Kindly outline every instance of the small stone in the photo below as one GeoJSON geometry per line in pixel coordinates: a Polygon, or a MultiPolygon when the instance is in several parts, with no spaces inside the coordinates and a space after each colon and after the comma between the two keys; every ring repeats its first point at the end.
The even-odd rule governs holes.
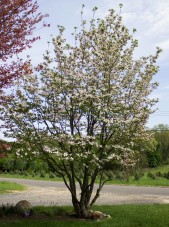
{"type": "Polygon", "coordinates": [[[99,220],[97,219],[102,220],[103,220],[105,215],[103,213],[99,211],[94,211],[92,214],[94,220],[99,220]]]}
{"type": "Polygon", "coordinates": [[[29,201],[25,200],[22,200],[18,202],[15,206],[15,207],[17,211],[18,212],[22,214],[26,214],[27,217],[27,214],[30,214],[32,207],[31,203],[29,201]]]}
{"type": "Polygon", "coordinates": [[[92,218],[95,220],[100,221],[106,219],[110,219],[111,217],[112,216],[103,213],[99,211],[92,211],[91,214],[92,214],[92,218]]]}

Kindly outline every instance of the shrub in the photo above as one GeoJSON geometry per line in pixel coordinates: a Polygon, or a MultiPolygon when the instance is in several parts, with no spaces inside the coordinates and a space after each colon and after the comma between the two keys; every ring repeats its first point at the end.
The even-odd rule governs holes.
{"type": "Polygon", "coordinates": [[[168,158],[163,161],[163,162],[165,165],[169,165],[169,158],[168,158]]]}
{"type": "Polygon", "coordinates": [[[0,161],[0,170],[1,168],[4,172],[5,170],[8,171],[14,170],[14,162],[12,158],[4,157],[6,158],[1,158],[0,161]]]}
{"type": "Polygon", "coordinates": [[[161,172],[159,170],[157,173],[156,171],[156,176],[161,177],[163,176],[161,172]]]}
{"type": "Polygon", "coordinates": [[[26,171],[24,171],[24,176],[28,176],[30,174],[26,171]]]}
{"type": "Polygon", "coordinates": [[[20,175],[24,175],[24,171],[20,171],[20,175]]]}
{"type": "Polygon", "coordinates": [[[115,178],[119,180],[124,180],[125,178],[125,176],[123,172],[118,172],[120,173],[117,173],[115,178]]]}
{"type": "Polygon", "coordinates": [[[17,158],[14,163],[14,168],[16,169],[20,169],[18,170],[22,171],[26,169],[26,164],[28,163],[24,160],[20,158],[17,158]]]}
{"type": "Polygon", "coordinates": [[[142,171],[139,172],[140,177],[143,177],[144,176],[144,172],[142,171]]]}
{"type": "Polygon", "coordinates": [[[139,180],[140,179],[140,175],[139,172],[135,172],[134,176],[134,180],[139,180]]]}
{"type": "Polygon", "coordinates": [[[58,173],[56,173],[57,178],[58,177],[63,177],[58,173]]]}
{"type": "Polygon", "coordinates": [[[41,172],[40,175],[41,178],[44,178],[45,177],[45,173],[43,172],[41,172]]]}
{"type": "Polygon", "coordinates": [[[40,169],[46,172],[48,172],[49,171],[48,166],[46,162],[42,162],[40,166],[40,169]]]}
{"type": "Polygon", "coordinates": [[[0,208],[0,216],[2,217],[6,215],[15,214],[16,212],[15,207],[13,205],[7,204],[6,205],[2,205],[0,208]]]}
{"type": "Polygon", "coordinates": [[[14,175],[16,173],[14,171],[10,171],[9,174],[14,175]]]}
{"type": "Polygon", "coordinates": [[[55,178],[55,174],[51,172],[49,175],[49,178],[55,178]]]}
{"type": "Polygon", "coordinates": [[[148,171],[147,177],[152,178],[150,179],[155,179],[156,177],[153,173],[149,172],[148,171]]]}
{"type": "Polygon", "coordinates": [[[164,178],[169,179],[169,171],[165,173],[163,175],[164,178]]]}
{"type": "Polygon", "coordinates": [[[20,173],[21,171],[17,169],[13,172],[15,172],[15,174],[20,175],[20,173]]]}

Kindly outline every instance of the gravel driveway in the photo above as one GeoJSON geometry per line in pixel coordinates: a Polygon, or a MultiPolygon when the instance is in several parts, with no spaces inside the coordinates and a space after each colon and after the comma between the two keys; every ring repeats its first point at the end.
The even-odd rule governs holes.
{"type": "MultiPolygon", "coordinates": [[[[9,194],[0,194],[0,205],[9,203],[10,204],[16,204],[20,200],[27,200],[31,202],[33,206],[38,205],[71,205],[71,197],[69,192],[66,188],[63,182],[46,181],[18,179],[10,178],[0,178],[0,181],[8,181],[23,184],[27,186],[27,190],[22,192],[16,191],[9,194]]],[[[150,204],[156,203],[163,204],[169,204],[169,187],[145,187],[129,186],[109,185],[105,185],[101,193],[100,197],[95,204],[135,204],[135,203],[139,204],[143,203],[150,204]]],[[[96,184],[95,190],[98,188],[96,184]]]]}

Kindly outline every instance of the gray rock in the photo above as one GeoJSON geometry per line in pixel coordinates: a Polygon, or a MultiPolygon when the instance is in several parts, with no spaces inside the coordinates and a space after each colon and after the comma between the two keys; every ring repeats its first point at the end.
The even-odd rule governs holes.
{"type": "Polygon", "coordinates": [[[93,211],[92,214],[93,219],[95,220],[99,220],[108,219],[112,217],[109,215],[107,215],[99,211],[93,211]]]}
{"type": "Polygon", "coordinates": [[[26,200],[22,200],[18,202],[15,206],[16,209],[18,213],[25,214],[30,213],[32,208],[32,204],[28,201],[26,200]]]}

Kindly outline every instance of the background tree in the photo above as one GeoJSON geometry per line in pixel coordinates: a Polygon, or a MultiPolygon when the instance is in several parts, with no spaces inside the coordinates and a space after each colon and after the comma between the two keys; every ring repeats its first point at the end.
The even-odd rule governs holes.
{"type": "Polygon", "coordinates": [[[9,151],[12,145],[11,146],[11,142],[10,142],[0,139],[0,152],[9,151]]]}
{"type": "Polygon", "coordinates": [[[32,43],[36,41],[40,37],[32,37],[32,32],[36,29],[36,25],[47,15],[43,15],[37,12],[38,8],[37,1],[33,2],[32,0],[1,0],[0,3],[0,89],[6,85],[10,83],[11,79],[21,74],[22,70],[26,70],[28,62],[24,62],[19,59],[13,61],[9,65],[9,59],[23,51],[25,48],[30,47],[32,43]]]}
{"type": "Polygon", "coordinates": [[[160,151],[159,153],[158,146],[158,142],[154,137],[154,135],[152,135],[152,138],[150,140],[142,141],[138,145],[139,154],[138,152],[139,162],[139,166],[142,168],[150,167],[154,167],[160,164],[162,159],[162,156],[160,151]]]}
{"type": "Polygon", "coordinates": [[[162,163],[168,163],[169,159],[169,126],[165,124],[160,124],[158,125],[153,127],[154,133],[154,137],[156,140],[158,144],[157,145],[157,151],[160,155],[161,153],[161,159],[162,163]]]}
{"type": "MultiPolygon", "coordinates": [[[[8,96],[1,110],[2,118],[5,123],[6,133],[4,135],[15,138],[27,148],[29,154],[33,157],[41,158],[47,162],[51,170],[63,177],[65,184],[71,193],[73,206],[78,216],[83,217],[90,217],[89,209],[96,201],[105,182],[111,179],[111,174],[105,174],[114,170],[118,166],[128,167],[134,164],[134,146],[136,141],[150,137],[145,128],[146,122],[151,112],[151,108],[156,101],[148,96],[158,84],[151,82],[153,75],[159,70],[155,64],[161,50],[158,48],[155,56],[143,57],[137,60],[133,60],[133,53],[138,44],[137,40],[133,39],[128,30],[122,23],[122,18],[111,9],[105,19],[90,20],[90,27],[86,26],[86,21],[82,19],[82,25],[81,30],[78,34],[75,27],[74,35],[75,41],[75,46],[68,44],[64,38],[64,28],[59,25],[59,35],[53,41],[55,57],[53,59],[47,52],[44,58],[44,62],[38,66],[41,73],[25,75],[19,78],[16,84],[17,87],[12,94],[8,96]],[[99,182],[96,192],[94,189],[94,184],[97,178],[99,182]],[[79,185],[80,189],[80,195],[77,189],[76,181],[79,185]]],[[[34,68],[30,68],[31,73],[34,68]]]]}
{"type": "Polygon", "coordinates": [[[10,156],[12,144],[11,143],[4,140],[0,140],[0,171],[1,171],[5,170],[9,168],[10,165],[11,167],[11,160],[7,158],[10,156]],[[7,162],[6,160],[8,159],[9,161],[7,162]]]}

